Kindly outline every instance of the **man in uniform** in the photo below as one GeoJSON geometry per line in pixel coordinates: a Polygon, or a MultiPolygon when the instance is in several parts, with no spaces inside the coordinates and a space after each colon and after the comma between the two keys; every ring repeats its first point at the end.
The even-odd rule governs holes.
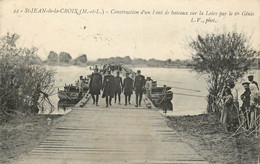
{"type": "Polygon", "coordinates": [[[249,128],[250,120],[250,97],[251,91],[250,93],[249,84],[251,83],[246,82],[242,83],[242,84],[245,90],[243,94],[241,95],[241,99],[243,102],[241,107],[241,111],[243,112],[245,119],[247,123],[247,128],[249,128]]]}
{"type": "Polygon", "coordinates": [[[141,107],[142,96],[143,94],[143,90],[145,83],[145,78],[142,74],[141,76],[141,72],[139,69],[137,72],[137,76],[135,77],[134,86],[136,97],[136,105],[135,105],[136,107],[140,106],[141,107]]]}
{"type": "Polygon", "coordinates": [[[256,83],[253,79],[253,75],[249,75],[251,76],[248,76],[248,79],[250,83],[249,85],[250,93],[251,91],[250,98],[250,123],[249,128],[251,128],[255,127],[255,124],[253,124],[255,121],[257,111],[257,107],[259,99],[259,90],[257,82],[256,83]]]}
{"type": "Polygon", "coordinates": [[[114,97],[114,90],[115,82],[114,77],[115,76],[111,75],[111,71],[109,69],[107,72],[107,75],[104,76],[103,87],[103,93],[102,98],[106,98],[106,107],[108,107],[108,103],[111,107],[112,106],[111,102],[113,97],[114,97]]]}
{"type": "Polygon", "coordinates": [[[97,104],[95,105],[98,106],[98,102],[100,93],[100,91],[102,88],[102,76],[99,72],[98,74],[98,69],[96,69],[98,68],[94,69],[94,74],[93,72],[90,78],[90,82],[89,85],[90,89],[89,93],[92,95],[93,103],[93,105],[97,104]],[[96,99],[95,97],[96,95],[96,99]]]}
{"type": "Polygon", "coordinates": [[[126,76],[126,77],[123,82],[122,90],[124,91],[125,97],[125,105],[126,107],[128,101],[129,105],[132,103],[130,103],[131,99],[131,96],[133,92],[133,79],[129,77],[129,73],[127,71],[126,76]]]}
{"type": "Polygon", "coordinates": [[[114,96],[115,100],[115,104],[116,103],[117,97],[118,94],[118,104],[121,105],[121,99],[120,95],[121,97],[122,83],[122,79],[119,75],[120,73],[121,72],[117,71],[117,76],[115,78],[115,96],[114,94],[115,98],[114,96]]]}

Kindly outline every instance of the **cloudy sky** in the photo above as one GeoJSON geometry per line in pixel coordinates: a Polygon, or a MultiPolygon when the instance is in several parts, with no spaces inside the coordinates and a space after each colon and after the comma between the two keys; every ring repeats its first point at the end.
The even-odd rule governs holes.
{"type": "Polygon", "coordinates": [[[99,58],[121,56],[121,57],[128,56],[132,58],[143,58],[148,59],[153,58],[165,60],[166,59],[186,59],[190,58],[190,51],[187,45],[189,41],[198,34],[230,32],[229,31],[243,32],[251,38],[251,42],[254,48],[259,50],[260,44],[260,19],[259,15],[260,7],[260,1],[254,0],[245,1],[243,0],[229,1],[225,0],[198,0],[194,1],[182,0],[113,0],[82,1],[78,0],[73,1],[65,0],[0,0],[0,34],[4,36],[7,32],[20,34],[19,46],[31,47],[34,46],[39,49],[38,55],[43,59],[47,58],[49,51],[53,50],[58,53],[62,51],[69,52],[74,58],[82,54],[87,54],[89,60],[93,60],[99,58]],[[65,13],[65,9],[80,9],[105,11],[104,15],[98,14],[85,14],[65,13]],[[143,10],[152,12],[149,14],[111,14],[111,10],[120,11],[129,11],[133,10],[141,12],[143,10]],[[196,12],[203,11],[204,15],[189,16],[181,15],[171,15],[171,11],[177,12],[196,12]],[[43,8],[54,10],[56,9],[64,13],[27,13],[29,11],[38,11],[43,8]],[[216,23],[191,22],[192,17],[196,20],[201,17],[200,21],[215,17],[216,23]],[[219,16],[219,12],[225,12],[229,13],[230,10],[232,13],[239,12],[237,16],[219,16]],[[170,15],[152,15],[153,10],[158,11],[169,11],[170,15]],[[218,16],[209,15],[209,13],[213,14],[218,11],[218,16]],[[13,12],[18,10],[18,14],[13,12]],[[247,14],[242,17],[242,13],[247,14]],[[208,10],[208,15],[205,14],[208,10]]]}

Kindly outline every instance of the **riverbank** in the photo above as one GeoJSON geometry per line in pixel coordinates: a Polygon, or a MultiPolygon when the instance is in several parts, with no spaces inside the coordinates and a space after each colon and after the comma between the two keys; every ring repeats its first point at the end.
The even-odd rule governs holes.
{"type": "Polygon", "coordinates": [[[212,163],[257,163],[259,156],[260,152],[259,148],[260,142],[259,138],[253,137],[249,138],[243,135],[237,135],[233,137],[229,137],[234,133],[225,131],[223,127],[218,122],[215,116],[209,116],[205,114],[193,116],[177,116],[167,117],[167,125],[170,127],[180,135],[181,135],[183,142],[187,143],[200,154],[204,158],[212,163]]]}
{"type": "Polygon", "coordinates": [[[0,126],[1,126],[0,133],[0,145],[1,149],[0,154],[0,163],[10,163],[14,160],[15,160],[20,156],[24,154],[26,154],[36,147],[39,143],[41,143],[48,134],[49,131],[57,125],[57,124],[62,118],[58,116],[46,115],[27,115],[25,116],[17,116],[16,118],[12,119],[8,122],[2,123],[0,126]]]}

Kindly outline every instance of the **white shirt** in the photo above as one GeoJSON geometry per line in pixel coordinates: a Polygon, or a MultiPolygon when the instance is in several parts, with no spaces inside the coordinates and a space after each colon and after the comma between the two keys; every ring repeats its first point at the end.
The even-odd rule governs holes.
{"type": "Polygon", "coordinates": [[[147,81],[145,85],[145,87],[147,90],[151,90],[152,88],[152,81],[150,80],[151,81],[147,81]]]}
{"type": "Polygon", "coordinates": [[[254,104],[254,99],[257,98],[258,98],[258,93],[259,95],[258,91],[259,93],[257,86],[255,84],[251,83],[249,85],[250,92],[251,90],[250,99],[250,104],[254,104]]]}
{"type": "Polygon", "coordinates": [[[238,88],[235,87],[231,89],[231,92],[233,96],[233,100],[236,101],[238,101],[238,88]]]}
{"type": "Polygon", "coordinates": [[[83,88],[83,80],[79,80],[78,86],[80,90],[81,89],[83,88]]]}

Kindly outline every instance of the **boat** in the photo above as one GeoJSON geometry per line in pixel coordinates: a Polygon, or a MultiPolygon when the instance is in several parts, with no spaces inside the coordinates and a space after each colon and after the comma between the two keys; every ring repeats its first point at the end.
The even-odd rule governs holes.
{"type": "Polygon", "coordinates": [[[165,98],[164,91],[164,87],[157,87],[157,82],[155,81],[153,81],[153,86],[151,92],[151,94],[146,96],[151,100],[151,101],[155,107],[159,108],[163,108],[163,104],[165,104],[168,111],[169,110],[173,110],[172,104],[171,100],[173,99],[173,92],[171,91],[171,87],[167,86],[165,86],[166,97],[165,98]],[[164,99],[166,100],[163,100],[164,99]]]}
{"type": "Polygon", "coordinates": [[[63,90],[58,90],[58,98],[61,100],[76,101],[76,102],[83,98],[85,94],[89,91],[89,78],[85,78],[84,81],[84,85],[82,93],[79,93],[78,83],[77,81],[75,85],[72,85],[74,84],[68,85],[65,84],[65,85],[63,90]]]}
{"type": "Polygon", "coordinates": [[[77,104],[78,102],[78,100],[70,100],[60,99],[58,102],[58,110],[62,109],[63,110],[65,111],[71,108],[77,104]]]}

